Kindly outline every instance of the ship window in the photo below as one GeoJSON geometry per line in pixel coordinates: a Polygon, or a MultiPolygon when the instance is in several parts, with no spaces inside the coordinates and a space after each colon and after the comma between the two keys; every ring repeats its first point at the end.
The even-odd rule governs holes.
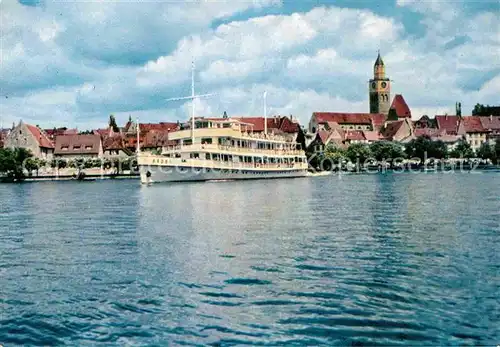
{"type": "Polygon", "coordinates": [[[228,123],[224,123],[223,126],[223,128],[229,128],[230,126],[230,124],[228,123]]]}
{"type": "Polygon", "coordinates": [[[198,159],[199,157],[199,153],[190,153],[190,158],[194,159],[198,159]]]}
{"type": "Polygon", "coordinates": [[[210,160],[211,156],[210,153],[206,153],[205,158],[206,160],[210,160]]]}
{"type": "Polygon", "coordinates": [[[204,144],[212,144],[212,138],[202,138],[201,143],[204,144]]]}

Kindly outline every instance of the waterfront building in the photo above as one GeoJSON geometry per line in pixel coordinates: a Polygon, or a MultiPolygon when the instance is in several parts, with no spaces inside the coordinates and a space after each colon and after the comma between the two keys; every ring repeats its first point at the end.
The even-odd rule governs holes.
{"type": "Polygon", "coordinates": [[[103,158],[103,149],[101,137],[99,135],[91,134],[78,134],[76,135],[64,135],[56,137],[54,155],[55,157],[68,160],[80,159],[99,158],[103,158]]]}
{"type": "Polygon", "coordinates": [[[457,135],[460,122],[460,117],[455,115],[436,115],[435,118],[436,124],[438,129],[444,131],[446,134],[451,135],[457,135]]]}
{"type": "Polygon", "coordinates": [[[495,116],[491,115],[487,117],[480,117],[481,122],[484,128],[488,130],[489,134],[487,135],[487,139],[490,144],[491,145],[495,145],[496,142],[499,141],[500,137],[500,116],[495,116]]]}
{"type": "Polygon", "coordinates": [[[309,123],[309,131],[312,133],[322,130],[329,130],[329,124],[337,124],[341,129],[346,130],[378,131],[379,131],[386,121],[386,116],[382,114],[358,113],[323,112],[314,112],[309,123]]]}
{"type": "Polygon", "coordinates": [[[458,130],[458,134],[463,136],[475,152],[480,148],[483,143],[487,142],[487,137],[491,131],[483,127],[480,117],[470,116],[465,117],[461,117],[459,124],[458,130]]]}
{"type": "Polygon", "coordinates": [[[8,148],[24,148],[30,151],[34,157],[44,160],[51,160],[54,152],[54,144],[45,132],[37,126],[26,124],[21,120],[16,127],[15,125],[6,137],[3,145],[8,148]]]}
{"type": "Polygon", "coordinates": [[[134,151],[132,151],[125,146],[124,140],[124,136],[121,134],[116,134],[118,135],[111,136],[103,139],[103,157],[107,159],[124,159],[128,158],[134,154],[134,151]]]}
{"type": "Polygon", "coordinates": [[[413,124],[410,118],[403,118],[402,120],[392,121],[387,122],[383,129],[382,128],[381,134],[384,140],[391,141],[395,141],[404,143],[409,141],[415,137],[414,134],[413,124]]]}
{"type": "Polygon", "coordinates": [[[436,119],[434,118],[430,118],[429,116],[425,115],[424,114],[421,118],[413,122],[415,130],[416,129],[430,129],[437,128],[436,121],[436,119]]]}
{"type": "Polygon", "coordinates": [[[0,128],[0,149],[3,148],[4,148],[5,141],[7,137],[10,132],[10,129],[4,129],[0,128]]]}

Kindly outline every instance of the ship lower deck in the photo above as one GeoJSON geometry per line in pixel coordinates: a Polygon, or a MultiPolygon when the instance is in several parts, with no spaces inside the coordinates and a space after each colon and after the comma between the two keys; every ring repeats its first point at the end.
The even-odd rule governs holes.
{"type": "Polygon", "coordinates": [[[284,178],[303,177],[307,175],[307,170],[302,168],[295,168],[271,169],[252,169],[248,168],[232,169],[218,169],[202,167],[174,166],[168,166],[151,165],[147,166],[140,166],[140,171],[141,183],[148,184],[154,183],[169,182],[209,181],[218,180],[237,180],[260,179],[269,179],[284,178]]]}

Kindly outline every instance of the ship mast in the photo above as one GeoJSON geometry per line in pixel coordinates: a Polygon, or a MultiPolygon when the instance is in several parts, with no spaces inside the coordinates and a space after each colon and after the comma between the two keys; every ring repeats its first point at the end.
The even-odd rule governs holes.
{"type": "Polygon", "coordinates": [[[191,132],[192,144],[194,144],[194,140],[195,140],[194,136],[195,122],[195,93],[194,78],[195,70],[194,59],[192,62],[191,90],[192,110],[191,121],[192,119],[191,126],[191,132]]]}
{"type": "Polygon", "coordinates": [[[263,97],[264,103],[264,133],[267,138],[267,104],[266,99],[267,95],[267,91],[264,91],[263,97]]]}
{"type": "Polygon", "coordinates": [[[193,144],[194,142],[195,136],[194,128],[195,130],[195,99],[215,95],[214,93],[196,95],[195,92],[195,67],[194,58],[192,62],[191,85],[191,95],[189,96],[184,97],[170,98],[166,100],[168,101],[191,100],[191,138],[193,144]]]}
{"type": "Polygon", "coordinates": [[[137,155],[139,154],[140,150],[140,136],[139,121],[137,117],[136,119],[136,139],[137,137],[136,149],[137,155]]]}

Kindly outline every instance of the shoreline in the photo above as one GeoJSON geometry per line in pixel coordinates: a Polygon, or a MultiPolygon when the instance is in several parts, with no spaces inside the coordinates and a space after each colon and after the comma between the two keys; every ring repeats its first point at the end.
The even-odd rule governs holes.
{"type": "MultiPolygon", "coordinates": [[[[454,172],[500,172],[500,165],[466,165],[455,167],[441,167],[443,166],[435,167],[413,166],[408,167],[390,168],[386,168],[374,166],[360,169],[324,170],[315,170],[309,169],[306,177],[317,177],[344,174],[373,174],[396,173],[406,173],[410,172],[421,173],[434,173],[443,172],[447,173],[454,172]]],[[[137,173],[119,174],[86,174],[79,177],[75,175],[51,175],[29,176],[20,181],[12,181],[5,178],[0,178],[0,184],[31,182],[56,182],[60,181],[65,182],[71,181],[88,182],[106,180],[139,180],[141,176],[137,173]]]]}

